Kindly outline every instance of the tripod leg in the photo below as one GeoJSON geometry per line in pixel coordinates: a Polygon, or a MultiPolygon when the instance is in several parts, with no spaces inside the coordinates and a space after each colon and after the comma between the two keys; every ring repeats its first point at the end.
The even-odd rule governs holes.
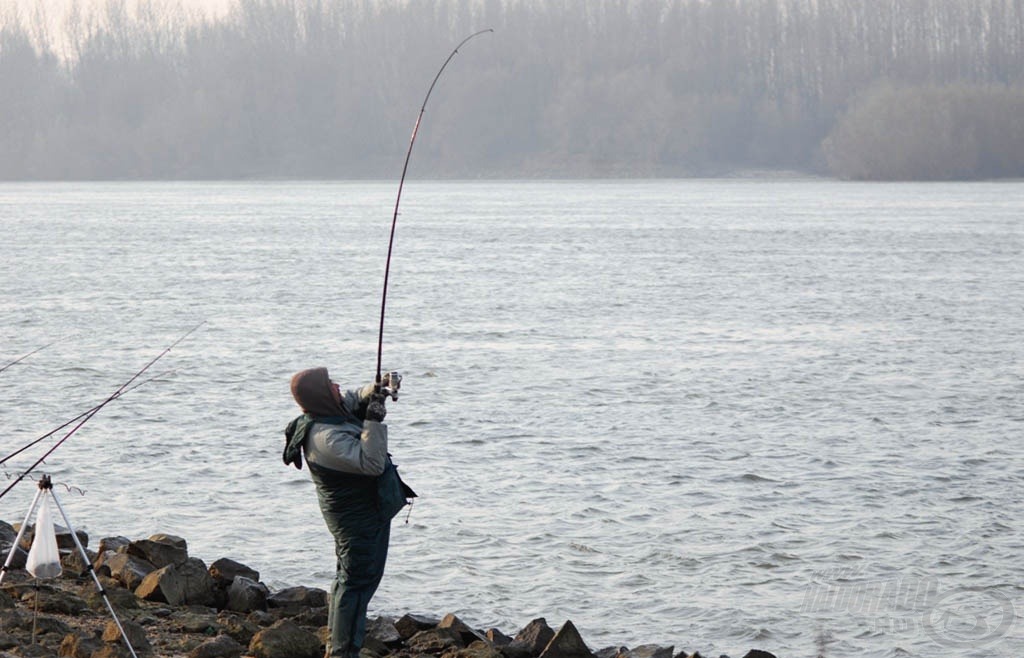
{"type": "Polygon", "coordinates": [[[13,560],[19,545],[25,534],[29,521],[37,507],[44,490],[39,488],[36,494],[16,537],[6,560],[0,572],[0,583],[8,571],[13,560]]]}
{"type": "Polygon", "coordinates": [[[93,580],[97,589],[104,601],[120,633],[125,644],[129,650],[133,658],[138,658],[121,623],[114,610],[106,592],[95,573],[93,566],[85,549],[80,542],[72,525],[55,492],[51,488],[50,493],[69,531],[74,543],[88,568],[87,569],[93,580]]]}

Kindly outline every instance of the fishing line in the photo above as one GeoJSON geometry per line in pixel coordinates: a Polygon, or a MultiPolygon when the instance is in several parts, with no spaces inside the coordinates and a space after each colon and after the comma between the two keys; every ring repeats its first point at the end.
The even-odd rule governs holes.
{"type": "Polygon", "coordinates": [[[72,436],[87,422],[108,404],[120,396],[124,391],[153,365],[202,326],[205,321],[198,324],[164,350],[138,371],[105,400],[88,412],[84,416],[77,424],[45,453],[0,493],[0,499],[4,496],[27,476],[68,439],[72,436]]]}
{"type": "MultiPolygon", "coordinates": [[[[97,405],[90,409],[69,420],[45,434],[37,438],[8,455],[0,460],[0,466],[11,459],[55,434],[66,427],[79,420],[91,412],[97,411],[100,405],[97,405]]],[[[132,386],[120,392],[115,394],[115,398],[119,397],[148,383],[162,379],[170,375],[174,374],[179,371],[176,369],[166,371],[144,380],[137,382],[132,386]]]]}
{"type": "Polygon", "coordinates": [[[400,201],[412,151],[427,103],[435,86],[448,64],[454,57],[462,46],[472,39],[482,34],[495,31],[489,28],[472,34],[459,43],[448,56],[436,74],[427,92],[414,126],[404,163],[397,193],[390,233],[382,294],[376,369],[376,382],[378,386],[382,383],[381,366],[385,310],[391,259],[400,201]]]}
{"type": "MultiPolygon", "coordinates": [[[[49,479],[49,484],[63,486],[68,493],[74,493],[84,497],[86,493],[85,490],[80,487],[62,482],[55,482],[49,479]]],[[[49,478],[49,475],[44,474],[41,478],[37,478],[33,475],[26,475],[20,474],[23,479],[27,479],[34,482],[42,482],[45,478],[49,478]]],[[[6,471],[1,472],[8,481],[19,476],[19,474],[14,474],[6,471]]]]}

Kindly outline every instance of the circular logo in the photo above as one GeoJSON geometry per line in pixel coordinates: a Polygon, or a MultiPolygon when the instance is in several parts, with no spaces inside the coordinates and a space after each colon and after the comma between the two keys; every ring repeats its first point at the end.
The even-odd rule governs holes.
{"type": "Polygon", "coordinates": [[[940,645],[955,648],[976,648],[993,642],[1005,636],[1016,618],[1013,602],[1007,595],[996,590],[953,589],[937,597],[932,607],[924,614],[923,625],[928,635],[940,645]]]}

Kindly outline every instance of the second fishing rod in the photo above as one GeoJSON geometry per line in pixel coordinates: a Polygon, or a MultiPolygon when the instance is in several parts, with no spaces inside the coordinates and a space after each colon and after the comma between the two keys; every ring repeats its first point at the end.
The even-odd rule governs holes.
{"type": "Polygon", "coordinates": [[[375,383],[379,391],[396,399],[400,377],[395,373],[388,373],[387,377],[382,377],[382,361],[384,328],[389,277],[397,222],[404,184],[408,170],[412,152],[429,99],[438,81],[448,65],[463,46],[476,37],[486,33],[494,33],[493,29],[488,28],[469,35],[455,47],[444,61],[434,77],[428,89],[415,122],[401,173],[394,209],[389,238],[381,300],[375,383]]]}

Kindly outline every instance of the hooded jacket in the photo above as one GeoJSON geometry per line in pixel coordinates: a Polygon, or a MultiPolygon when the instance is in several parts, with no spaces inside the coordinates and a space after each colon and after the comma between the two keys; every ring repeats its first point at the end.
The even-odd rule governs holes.
{"type": "Polygon", "coordinates": [[[315,368],[300,372],[293,377],[291,387],[293,396],[305,413],[291,421],[285,430],[286,440],[282,461],[301,469],[303,454],[308,462],[325,512],[338,513],[347,508],[349,513],[355,512],[353,496],[369,495],[374,509],[390,518],[416,494],[401,480],[388,454],[387,425],[364,418],[366,407],[374,390],[373,384],[343,393],[340,405],[331,394],[331,384],[326,368],[315,368]]]}
{"type": "Polygon", "coordinates": [[[330,394],[330,381],[326,368],[313,368],[296,374],[292,379],[291,388],[293,396],[305,413],[292,421],[284,431],[287,437],[283,458],[286,464],[290,463],[301,469],[303,453],[310,464],[342,473],[377,476],[384,472],[388,455],[387,428],[385,424],[362,418],[374,388],[373,384],[344,392],[340,405],[330,394]]]}

